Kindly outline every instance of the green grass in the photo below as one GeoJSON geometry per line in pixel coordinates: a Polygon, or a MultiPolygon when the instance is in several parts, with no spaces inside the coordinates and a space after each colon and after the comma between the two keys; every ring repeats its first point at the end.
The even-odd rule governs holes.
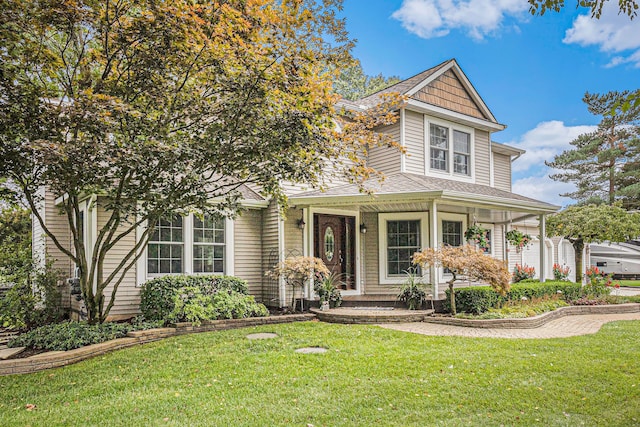
{"type": "Polygon", "coordinates": [[[622,286],[636,287],[640,287],[640,280],[621,280],[619,281],[615,281],[618,283],[622,286]]]}
{"type": "Polygon", "coordinates": [[[261,426],[328,426],[523,425],[552,425],[627,426],[640,424],[640,366],[638,360],[640,321],[607,323],[598,334],[564,339],[534,340],[480,339],[456,337],[430,337],[358,325],[334,325],[315,322],[268,326],[177,337],[119,351],[63,368],[20,376],[0,377],[0,426],[110,425],[145,426],[152,425],[261,426]],[[249,342],[244,336],[257,331],[278,333],[279,339],[249,342]],[[325,354],[298,354],[293,351],[301,346],[324,346],[330,350],[325,354]],[[28,411],[26,405],[37,405],[28,411]]]}

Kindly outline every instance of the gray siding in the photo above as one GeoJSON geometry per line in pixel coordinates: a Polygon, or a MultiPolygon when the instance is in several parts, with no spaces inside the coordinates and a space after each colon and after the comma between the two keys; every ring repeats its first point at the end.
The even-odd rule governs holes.
{"type": "Polygon", "coordinates": [[[474,149],[475,161],[475,180],[477,184],[486,185],[490,185],[490,155],[491,151],[489,140],[489,134],[488,132],[476,129],[475,132],[475,145],[474,149]]]}
{"type": "Polygon", "coordinates": [[[262,300],[262,282],[263,278],[262,261],[263,251],[261,238],[262,218],[262,211],[253,209],[250,209],[243,212],[234,222],[234,275],[247,281],[250,294],[255,296],[257,300],[262,300]]]}
{"type": "Polygon", "coordinates": [[[424,123],[424,115],[413,111],[405,111],[405,147],[407,151],[405,163],[405,172],[424,175],[425,171],[425,146],[424,123]]]}
{"type": "MultiPolygon", "coordinates": [[[[372,147],[369,151],[367,160],[368,166],[372,167],[378,171],[386,173],[401,172],[401,155],[396,148],[380,147],[372,147]]],[[[400,142],[400,124],[398,120],[395,124],[378,129],[378,132],[383,132],[392,136],[396,141],[400,142]]]]}
{"type": "Polygon", "coordinates": [[[367,233],[361,236],[361,248],[364,248],[364,255],[360,258],[364,260],[364,278],[365,282],[363,288],[363,293],[368,294],[396,294],[398,286],[392,285],[380,284],[379,275],[378,228],[379,226],[377,213],[363,213],[363,220],[368,229],[367,233]]]}
{"type": "MultiPolygon", "coordinates": [[[[72,277],[74,268],[75,267],[69,258],[56,246],[51,238],[45,235],[44,231],[37,219],[34,217],[32,222],[33,254],[40,262],[44,261],[44,255],[53,263],[53,268],[61,271],[65,277],[72,277]]],[[[61,213],[59,209],[55,205],[55,195],[49,191],[41,190],[44,197],[41,201],[39,210],[44,219],[45,225],[49,230],[65,248],[71,250],[72,246],[71,235],[66,215],[61,213]]]]}
{"type": "MultiPolygon", "coordinates": [[[[298,228],[298,221],[301,219],[303,210],[292,208],[287,211],[284,227],[284,236],[285,244],[284,251],[285,257],[295,256],[299,256],[303,255],[303,231],[298,228]]],[[[308,223],[307,227],[311,227],[313,225],[308,223]]]]}
{"type": "MultiPolygon", "coordinates": [[[[132,317],[139,313],[140,295],[140,288],[136,286],[136,266],[134,265],[125,275],[123,280],[117,288],[115,303],[108,315],[112,318],[121,318],[132,317]]],[[[116,270],[120,262],[135,245],[136,239],[135,231],[130,233],[124,238],[114,245],[112,249],[108,251],[105,257],[103,272],[106,279],[112,272],[116,270]]],[[[104,210],[100,203],[98,203],[97,222],[97,229],[98,233],[108,220],[110,213],[104,210]]],[[[105,306],[109,302],[113,289],[113,284],[121,277],[122,269],[116,278],[104,291],[105,301],[105,306]]],[[[118,232],[126,231],[127,225],[120,225],[118,232]]]]}
{"type": "Polygon", "coordinates": [[[510,156],[497,153],[493,152],[494,178],[494,187],[503,190],[507,191],[511,191],[511,161],[510,156]]]}
{"type": "MultiPolygon", "coordinates": [[[[269,207],[263,211],[262,220],[262,268],[264,272],[270,270],[279,262],[280,256],[280,252],[278,234],[278,226],[279,212],[276,203],[272,201],[269,207]]],[[[262,275],[262,301],[266,304],[272,306],[279,306],[279,288],[277,279],[262,275]]]]}

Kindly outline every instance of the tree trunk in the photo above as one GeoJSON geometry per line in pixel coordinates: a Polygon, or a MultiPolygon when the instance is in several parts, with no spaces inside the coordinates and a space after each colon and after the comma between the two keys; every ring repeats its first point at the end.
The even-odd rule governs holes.
{"type": "Polygon", "coordinates": [[[583,275],[582,266],[583,255],[584,243],[583,239],[575,239],[572,243],[575,253],[575,263],[576,283],[582,283],[582,279],[583,275]]]}
{"type": "Polygon", "coordinates": [[[454,279],[453,279],[448,282],[450,293],[450,306],[452,315],[456,316],[456,308],[455,299],[454,286],[455,276],[454,279]]]}

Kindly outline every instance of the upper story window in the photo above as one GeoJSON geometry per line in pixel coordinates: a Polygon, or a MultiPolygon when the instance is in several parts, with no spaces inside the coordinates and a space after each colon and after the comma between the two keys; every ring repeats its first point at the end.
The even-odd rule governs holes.
{"type": "Polygon", "coordinates": [[[470,157],[471,151],[470,134],[456,130],[453,130],[453,136],[454,142],[453,146],[454,150],[454,172],[459,174],[470,175],[470,157]]]}
{"type": "Polygon", "coordinates": [[[425,171],[427,174],[431,171],[438,173],[444,173],[450,175],[471,178],[473,169],[472,165],[473,147],[473,130],[460,125],[455,125],[444,122],[432,122],[428,118],[428,134],[427,139],[428,143],[427,150],[428,162],[425,171]]]}
{"type": "Polygon", "coordinates": [[[448,171],[448,155],[449,147],[448,128],[439,125],[431,124],[430,127],[430,167],[437,170],[448,171]]]}

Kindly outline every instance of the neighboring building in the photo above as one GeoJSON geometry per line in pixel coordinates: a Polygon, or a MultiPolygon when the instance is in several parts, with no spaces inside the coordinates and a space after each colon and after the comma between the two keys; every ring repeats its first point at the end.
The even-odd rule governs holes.
{"type": "MultiPolygon", "coordinates": [[[[368,164],[387,175],[383,183],[370,183],[373,195],[363,194],[354,184],[335,184],[326,191],[302,191],[297,187],[287,185],[290,207],[283,220],[276,204],[248,188],[243,189],[245,211],[237,220],[202,221],[192,216],[163,221],[137,264],[120,286],[116,304],[111,311],[112,317],[125,317],[137,313],[140,285],[150,278],[165,274],[194,273],[218,273],[238,276],[248,281],[250,292],[267,305],[284,307],[290,300],[283,282],[263,274],[278,262],[291,255],[313,255],[321,258],[334,272],[344,274],[347,279],[342,293],[356,299],[365,296],[393,300],[411,265],[410,258],[415,251],[444,244],[459,245],[464,243],[464,231],[475,222],[490,230],[490,255],[508,261],[511,269],[518,262],[535,266],[542,279],[552,277],[551,266],[556,258],[550,239],[542,246],[538,241],[520,253],[505,245],[505,232],[514,226],[534,236],[539,236],[538,225],[546,214],[557,211],[559,207],[513,193],[511,187],[511,163],[523,154],[522,150],[492,141],[492,134],[506,128],[497,121],[455,60],[449,60],[378,93],[345,105],[352,110],[365,110],[377,104],[382,92],[398,92],[409,99],[399,111],[399,121],[379,131],[393,136],[407,151],[403,154],[392,148],[373,148],[368,154],[368,164]]],[[[84,211],[85,238],[88,244],[107,216],[98,199],[97,205],[87,201],[84,211]]],[[[56,260],[56,265],[72,274],[72,267],[38,231],[34,228],[34,248],[41,251],[45,246],[56,260]]],[[[54,197],[48,194],[43,207],[48,222],[54,229],[64,233],[65,222],[56,217],[54,197]]],[[[426,282],[435,284],[434,295],[438,295],[448,275],[441,269],[420,272],[426,282]]],[[[118,258],[134,241],[132,236],[112,250],[107,269],[117,264],[118,258]]],[[[312,291],[307,288],[306,297],[313,299],[312,291]]]]}

